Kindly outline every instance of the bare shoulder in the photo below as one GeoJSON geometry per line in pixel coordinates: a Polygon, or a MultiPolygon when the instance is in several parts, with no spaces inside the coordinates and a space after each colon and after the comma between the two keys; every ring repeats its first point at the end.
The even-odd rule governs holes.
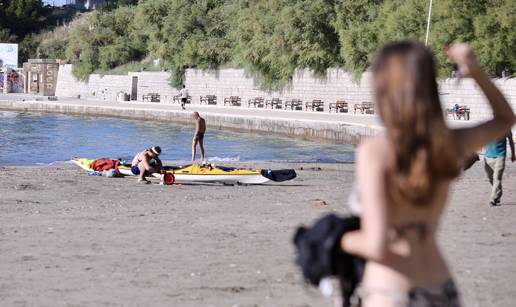
{"type": "Polygon", "coordinates": [[[363,141],[358,145],[357,150],[357,154],[361,154],[369,156],[371,155],[378,156],[385,156],[387,153],[390,146],[388,139],[384,136],[376,136],[367,139],[363,141]]]}
{"type": "Polygon", "coordinates": [[[385,168],[389,160],[390,144],[389,140],[384,136],[375,136],[367,139],[361,142],[357,148],[356,155],[357,165],[361,165],[369,167],[375,166],[375,168],[385,168]]]}

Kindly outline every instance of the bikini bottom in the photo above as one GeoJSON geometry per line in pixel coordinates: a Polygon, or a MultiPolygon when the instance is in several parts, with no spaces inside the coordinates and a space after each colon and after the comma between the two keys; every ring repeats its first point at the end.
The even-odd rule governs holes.
{"type": "Polygon", "coordinates": [[[424,287],[417,287],[413,288],[407,293],[384,289],[374,288],[369,288],[364,286],[360,286],[355,293],[355,306],[362,306],[361,302],[366,301],[368,297],[380,295],[392,299],[395,306],[406,307],[460,307],[461,305],[458,291],[453,280],[451,279],[437,286],[422,288],[424,287]]]}

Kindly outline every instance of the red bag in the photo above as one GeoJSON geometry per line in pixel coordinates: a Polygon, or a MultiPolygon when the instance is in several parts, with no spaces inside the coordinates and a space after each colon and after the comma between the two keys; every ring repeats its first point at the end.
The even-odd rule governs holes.
{"type": "Polygon", "coordinates": [[[120,162],[120,160],[113,160],[109,158],[101,158],[94,160],[89,167],[95,171],[100,171],[112,169],[117,169],[120,162]]]}

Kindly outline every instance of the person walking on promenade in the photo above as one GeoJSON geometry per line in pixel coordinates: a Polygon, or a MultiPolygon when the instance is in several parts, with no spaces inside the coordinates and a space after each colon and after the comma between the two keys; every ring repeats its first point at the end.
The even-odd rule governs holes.
{"type": "Polygon", "coordinates": [[[490,183],[492,187],[489,204],[493,207],[496,206],[500,206],[501,197],[503,193],[502,188],[502,179],[504,170],[507,151],[507,139],[509,142],[509,146],[511,150],[511,162],[516,161],[516,157],[512,133],[510,130],[506,135],[495,142],[486,146],[484,150],[484,167],[490,183]]]}
{"type": "Polygon", "coordinates": [[[188,91],[185,86],[183,83],[182,88],[179,93],[179,95],[181,99],[181,106],[184,111],[185,109],[185,105],[187,101],[189,95],[188,91]]]}
{"type": "Polygon", "coordinates": [[[419,306],[425,307],[460,306],[459,295],[447,265],[437,245],[436,233],[446,202],[451,182],[459,175],[463,159],[487,144],[503,136],[515,123],[515,115],[504,97],[479,66],[472,48],[466,44],[452,44],[445,50],[449,59],[458,65],[460,76],[473,78],[486,96],[493,110],[494,118],[475,127],[459,129],[449,129],[446,125],[439,99],[435,68],[432,52],[420,43],[409,41],[391,43],[381,49],[376,56],[372,66],[374,94],[380,116],[385,128],[385,134],[363,141],[357,149],[357,189],[361,219],[361,229],[345,233],[339,241],[343,252],[364,258],[366,263],[361,285],[355,293],[364,307],[419,306]]]}
{"type": "Polygon", "coordinates": [[[201,160],[204,161],[205,159],[205,151],[203,142],[206,129],[206,124],[204,118],[200,117],[199,113],[197,112],[193,112],[193,117],[195,121],[195,131],[194,136],[192,142],[192,161],[195,161],[197,144],[200,144],[199,145],[201,152],[201,160]]]}

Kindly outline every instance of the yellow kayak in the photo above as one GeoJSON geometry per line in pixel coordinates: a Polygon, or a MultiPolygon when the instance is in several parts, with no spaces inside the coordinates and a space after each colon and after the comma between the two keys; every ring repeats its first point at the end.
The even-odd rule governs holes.
{"type": "MultiPolygon", "coordinates": [[[[185,166],[164,166],[162,174],[172,174],[176,182],[209,182],[228,183],[232,184],[236,183],[249,184],[261,184],[269,181],[280,182],[294,179],[297,176],[295,170],[291,169],[276,170],[264,169],[252,169],[238,168],[219,166],[215,166],[211,164],[192,164],[185,166]]],[[[79,158],[73,158],[70,160],[82,168],[89,171],[94,171],[89,167],[97,159],[79,158]]],[[[124,175],[134,175],[131,171],[131,165],[127,164],[119,164],[118,171],[124,175]]],[[[162,176],[159,174],[155,174],[156,177],[162,176]]]]}

